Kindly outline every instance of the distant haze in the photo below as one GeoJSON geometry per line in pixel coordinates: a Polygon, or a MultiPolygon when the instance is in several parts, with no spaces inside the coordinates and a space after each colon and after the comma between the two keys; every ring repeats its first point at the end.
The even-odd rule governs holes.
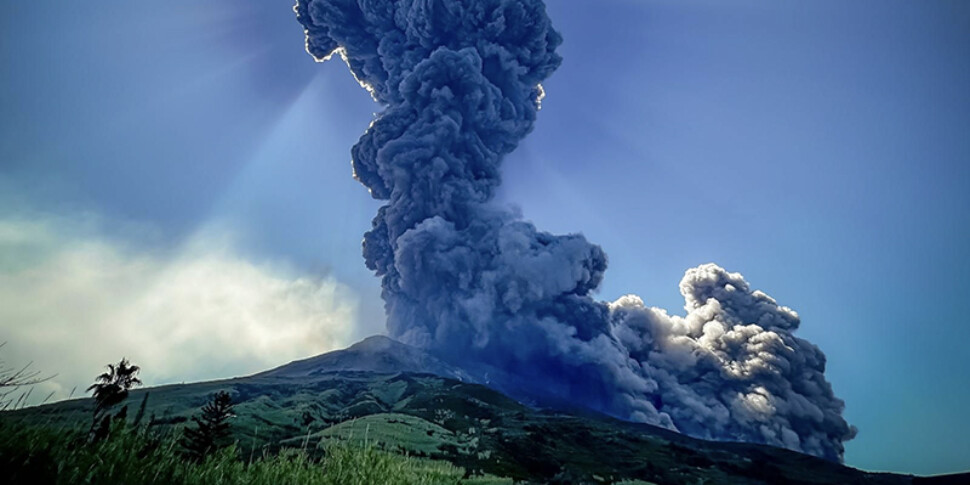
{"type": "MultiPolygon", "coordinates": [[[[296,273],[280,263],[249,261],[233,248],[232,237],[214,229],[202,233],[177,251],[138,249],[131,239],[121,239],[108,234],[104,222],[92,217],[62,218],[35,212],[30,218],[0,218],[0,322],[30,322],[4,327],[0,340],[8,342],[0,351],[0,358],[8,365],[23,365],[34,359],[33,367],[42,377],[55,376],[33,388],[29,403],[80,396],[105,365],[127,357],[142,368],[141,377],[150,384],[203,380],[258,372],[287,359],[293,359],[348,345],[350,329],[357,319],[355,294],[332,278],[296,273]],[[42,358],[33,356],[42,348],[42,358]]],[[[125,231],[129,235],[140,232],[140,228],[128,226],[125,231]]]]}

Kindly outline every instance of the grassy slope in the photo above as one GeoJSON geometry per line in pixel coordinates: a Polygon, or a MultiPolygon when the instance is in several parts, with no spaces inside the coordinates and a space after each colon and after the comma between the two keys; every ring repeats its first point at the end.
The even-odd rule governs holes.
{"type": "MultiPolygon", "coordinates": [[[[134,391],[128,400],[129,416],[133,416],[145,392],[151,392],[146,414],[153,415],[158,429],[181,427],[217,390],[229,390],[237,403],[233,427],[242,454],[258,455],[288,447],[307,447],[312,458],[322,456],[324,447],[331,443],[367,441],[385,449],[422,457],[447,460],[467,470],[519,479],[550,480],[557,476],[564,479],[608,482],[636,479],[661,483],[790,483],[795,484],[910,483],[910,477],[870,474],[793,452],[758,445],[704,442],[649,426],[628,423],[593,414],[578,416],[535,411],[485,387],[424,375],[339,372],[297,379],[260,376],[134,391]]],[[[90,414],[90,399],[63,402],[4,415],[4,419],[69,427],[86,424],[90,414]]]]}
{"type": "Polygon", "coordinates": [[[301,449],[242,461],[235,446],[222,450],[200,463],[184,459],[178,450],[174,434],[161,434],[141,428],[115,426],[106,440],[92,444],[86,443],[84,431],[56,432],[44,428],[0,425],[0,467],[4,483],[12,485],[23,484],[35,485],[80,483],[114,485],[123,483],[168,485],[175,484],[276,485],[280,484],[359,485],[383,484],[390,485],[508,485],[512,481],[486,477],[464,479],[464,471],[445,462],[411,458],[381,451],[373,447],[328,446],[325,459],[317,460],[301,449]]]}

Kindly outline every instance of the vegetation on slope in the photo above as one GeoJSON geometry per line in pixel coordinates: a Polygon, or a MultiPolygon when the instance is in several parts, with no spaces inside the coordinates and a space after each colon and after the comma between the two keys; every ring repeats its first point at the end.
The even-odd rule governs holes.
{"type": "Polygon", "coordinates": [[[303,448],[272,455],[268,454],[245,460],[240,457],[240,450],[234,445],[217,451],[201,461],[186,460],[173,432],[161,434],[116,422],[105,439],[90,444],[83,430],[59,431],[41,426],[0,424],[0,466],[6,484],[136,484],[277,485],[281,484],[360,485],[382,484],[393,485],[417,485],[500,484],[512,481],[483,477],[464,479],[465,471],[446,462],[417,459],[385,452],[371,446],[354,447],[342,445],[328,445],[323,459],[315,459],[303,448]]]}
{"type": "MultiPolygon", "coordinates": [[[[412,457],[446,461],[472,475],[484,474],[540,483],[615,483],[630,479],[659,483],[802,484],[909,483],[909,477],[866,473],[792,451],[750,444],[705,442],[650,426],[624,422],[591,413],[568,414],[532,409],[486,387],[428,375],[361,372],[332,372],[299,377],[253,376],[246,378],[153,388],[146,409],[148,421],[157,430],[184,428],[213,394],[223,390],[232,395],[235,416],[232,421],[233,438],[242,457],[285,454],[295,449],[305,453],[308,460],[325,460],[331,446],[360,447],[364,442],[377,451],[412,457]]],[[[0,421],[40,424],[70,429],[87,421],[93,403],[89,400],[74,400],[0,415],[0,421]]],[[[145,390],[135,390],[128,399],[133,408],[143,400],[145,390]]]]}

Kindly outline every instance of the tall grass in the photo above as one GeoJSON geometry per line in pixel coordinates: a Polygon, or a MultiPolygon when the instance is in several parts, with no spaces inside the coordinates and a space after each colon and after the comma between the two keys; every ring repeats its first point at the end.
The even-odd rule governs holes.
{"type": "Polygon", "coordinates": [[[201,462],[193,462],[184,458],[173,434],[161,435],[146,429],[116,424],[107,439],[93,444],[87,443],[86,434],[78,430],[61,431],[50,428],[0,423],[0,469],[6,484],[141,484],[232,485],[241,484],[264,485],[303,484],[316,485],[453,485],[473,483],[512,483],[508,481],[491,482],[481,479],[462,480],[465,471],[446,462],[419,459],[388,453],[371,446],[329,445],[322,460],[313,460],[305,449],[285,450],[281,453],[243,460],[235,446],[218,451],[201,462]]]}

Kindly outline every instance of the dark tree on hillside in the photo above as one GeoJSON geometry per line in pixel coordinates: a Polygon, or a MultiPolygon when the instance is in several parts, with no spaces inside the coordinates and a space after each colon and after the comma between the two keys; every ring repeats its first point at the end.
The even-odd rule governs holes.
{"type": "MultiPolygon", "coordinates": [[[[92,391],[95,402],[94,413],[89,437],[89,441],[97,441],[107,435],[110,417],[107,413],[108,409],[124,401],[127,397],[131,388],[142,383],[135,375],[140,371],[140,366],[132,365],[124,357],[117,365],[107,364],[108,372],[103,373],[97,377],[95,383],[88,387],[86,391],[92,391]]],[[[127,408],[124,408],[120,414],[127,415],[127,408]]]]}
{"type": "Polygon", "coordinates": [[[192,416],[195,427],[188,427],[184,429],[184,433],[181,443],[186,455],[193,460],[200,461],[210,454],[231,444],[231,437],[229,419],[234,416],[232,409],[233,404],[231,396],[226,391],[220,391],[213,396],[210,402],[203,406],[201,416],[192,416]]]}
{"type": "Polygon", "coordinates": [[[131,388],[142,383],[135,375],[140,371],[140,366],[132,365],[124,357],[117,365],[107,364],[108,372],[103,373],[97,377],[95,383],[88,387],[86,391],[92,391],[96,403],[95,408],[95,419],[106,410],[126,399],[131,388]]]}

